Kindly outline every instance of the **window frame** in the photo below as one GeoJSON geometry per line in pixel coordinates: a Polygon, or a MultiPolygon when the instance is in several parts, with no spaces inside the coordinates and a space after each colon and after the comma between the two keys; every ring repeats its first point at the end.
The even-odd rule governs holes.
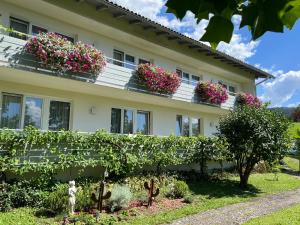
{"type": "Polygon", "coordinates": [[[238,90],[238,86],[235,84],[221,80],[218,80],[217,83],[224,86],[225,84],[226,88],[226,89],[229,95],[234,96],[237,94],[238,90]],[[235,90],[235,92],[232,92],[229,90],[232,86],[235,90]]]}
{"type": "Polygon", "coordinates": [[[22,96],[21,115],[21,124],[20,129],[24,129],[25,108],[26,104],[26,97],[38,98],[42,99],[43,102],[42,107],[41,126],[40,130],[49,130],[49,125],[48,127],[49,122],[50,108],[50,101],[58,101],[71,103],[70,104],[69,126],[69,130],[73,130],[73,109],[74,105],[72,100],[70,99],[58,97],[48,96],[32,93],[25,92],[13,91],[0,90],[0,123],[1,125],[2,104],[2,95],[6,93],[9,94],[22,96]]]}
{"type": "Polygon", "coordinates": [[[200,75],[197,75],[189,72],[178,67],[176,68],[176,72],[182,80],[182,84],[183,83],[191,85],[196,86],[198,82],[202,80],[204,78],[200,75]],[[200,79],[196,82],[191,78],[193,77],[197,77],[200,79]],[[187,75],[188,75],[188,79],[186,78],[184,78],[184,74],[187,75]]]}
{"type": "MultiPolygon", "coordinates": [[[[20,23],[27,26],[27,30],[25,34],[27,35],[31,33],[31,24],[30,22],[23,19],[20,19],[17,17],[10,15],[9,18],[9,26],[12,30],[13,29],[11,25],[11,23],[12,21],[20,23]]],[[[12,37],[17,38],[23,40],[27,40],[28,38],[26,35],[23,39],[21,36],[17,37],[16,37],[18,34],[11,32],[9,32],[9,36],[12,37]]],[[[17,32],[19,32],[18,30],[17,32]]]]}
{"type": "Polygon", "coordinates": [[[118,134],[126,134],[128,133],[124,133],[124,112],[125,110],[129,110],[133,111],[133,134],[137,134],[137,115],[138,111],[144,112],[148,112],[149,114],[149,119],[148,117],[149,123],[148,127],[149,129],[149,134],[144,134],[147,135],[151,135],[152,133],[152,113],[150,110],[138,109],[130,107],[110,106],[110,127],[109,132],[112,133],[111,130],[112,125],[111,122],[112,116],[111,118],[112,109],[120,109],[121,111],[121,120],[120,133],[115,133],[118,134]]]}
{"type": "Polygon", "coordinates": [[[193,133],[192,121],[193,119],[197,119],[199,122],[200,127],[199,128],[199,134],[197,135],[203,135],[203,127],[202,129],[203,123],[203,119],[201,117],[187,116],[189,115],[180,114],[176,114],[175,121],[175,132],[176,136],[189,137],[194,136],[193,133]],[[184,124],[183,120],[184,118],[188,118],[189,129],[188,130],[189,134],[188,136],[184,136],[183,134],[184,124]],[[181,126],[180,135],[177,134],[176,126],[177,124],[177,118],[180,117],[181,119],[181,126]]]}

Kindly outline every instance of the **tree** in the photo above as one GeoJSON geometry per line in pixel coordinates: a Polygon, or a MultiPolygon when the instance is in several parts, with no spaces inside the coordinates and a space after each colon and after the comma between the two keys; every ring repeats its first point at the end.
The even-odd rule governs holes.
{"type": "Polygon", "coordinates": [[[295,110],[293,111],[291,116],[293,121],[296,122],[300,122],[300,105],[298,105],[297,108],[293,109],[295,110]]]}
{"type": "Polygon", "coordinates": [[[258,108],[246,106],[238,107],[227,115],[221,118],[218,130],[219,130],[218,136],[225,137],[228,143],[229,154],[229,158],[236,163],[237,168],[240,178],[240,186],[244,189],[247,185],[250,174],[256,164],[262,160],[263,160],[272,164],[282,158],[286,153],[289,147],[290,141],[288,133],[289,123],[285,117],[273,111],[268,110],[265,106],[258,108]]]}
{"type": "Polygon", "coordinates": [[[174,13],[180,20],[184,17],[187,11],[190,11],[194,13],[198,23],[203,19],[210,19],[208,26],[207,26],[205,34],[202,36],[201,41],[209,42],[213,48],[216,48],[219,42],[223,41],[229,43],[231,39],[234,29],[234,25],[231,19],[235,15],[240,15],[242,19],[241,18],[240,28],[247,26],[251,33],[253,41],[258,38],[268,31],[277,32],[283,32],[285,27],[292,29],[294,24],[300,16],[300,0],[183,0],[169,0],[165,3],[168,9],[167,12],[174,13]]]}

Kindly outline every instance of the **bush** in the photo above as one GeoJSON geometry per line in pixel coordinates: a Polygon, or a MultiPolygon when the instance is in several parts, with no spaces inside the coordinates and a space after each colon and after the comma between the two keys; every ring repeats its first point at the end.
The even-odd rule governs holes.
{"type": "Polygon", "coordinates": [[[66,211],[68,206],[68,188],[69,188],[67,184],[57,184],[53,189],[53,191],[49,193],[49,195],[45,200],[44,207],[53,211],[57,213],[60,213],[66,211]]]}
{"type": "Polygon", "coordinates": [[[110,197],[109,204],[110,210],[113,212],[128,207],[130,201],[132,197],[132,194],[128,186],[116,184],[113,186],[112,192],[111,199],[110,197]]]}
{"type": "Polygon", "coordinates": [[[186,194],[184,197],[184,202],[189,204],[193,203],[194,199],[194,196],[191,194],[186,194]]]}
{"type": "Polygon", "coordinates": [[[76,198],[76,202],[75,209],[80,211],[82,210],[87,211],[91,207],[93,203],[91,199],[92,191],[93,193],[94,189],[93,185],[89,184],[84,185],[86,186],[79,186],[77,189],[76,198]]]}
{"type": "Polygon", "coordinates": [[[187,182],[181,181],[175,181],[171,186],[169,192],[167,193],[167,197],[174,198],[182,198],[188,194],[189,190],[189,188],[187,184],[185,183],[187,182]]]}

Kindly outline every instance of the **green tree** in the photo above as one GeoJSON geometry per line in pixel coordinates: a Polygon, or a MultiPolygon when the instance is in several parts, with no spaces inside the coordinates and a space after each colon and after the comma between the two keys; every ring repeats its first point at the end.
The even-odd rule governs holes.
{"type": "Polygon", "coordinates": [[[251,33],[253,41],[258,38],[268,31],[275,32],[283,32],[285,27],[292,29],[294,24],[300,16],[300,0],[183,0],[168,0],[166,4],[168,11],[176,15],[180,20],[184,17],[187,11],[190,11],[194,13],[199,23],[202,19],[209,19],[210,15],[212,15],[204,35],[202,36],[201,41],[209,42],[214,49],[220,41],[230,42],[234,29],[234,25],[231,20],[234,15],[240,15],[242,18],[240,28],[247,26],[251,33]]]}
{"type": "Polygon", "coordinates": [[[286,154],[290,144],[290,139],[288,134],[289,122],[284,116],[273,111],[268,110],[265,106],[258,108],[246,106],[241,106],[232,111],[227,115],[221,118],[219,126],[219,136],[225,137],[228,143],[229,154],[229,158],[236,163],[237,168],[240,178],[240,186],[243,188],[247,186],[250,174],[256,164],[262,160],[269,162],[271,164],[280,159],[286,154]]]}

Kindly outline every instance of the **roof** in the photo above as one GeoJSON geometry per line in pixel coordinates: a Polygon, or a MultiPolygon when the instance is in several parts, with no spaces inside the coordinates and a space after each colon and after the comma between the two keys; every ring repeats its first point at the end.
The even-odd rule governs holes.
{"type": "Polygon", "coordinates": [[[196,40],[186,36],[180,33],[162,25],[151,20],[128,9],[123,7],[108,0],[76,0],[77,2],[81,2],[85,1],[91,4],[95,5],[95,10],[100,11],[109,10],[115,18],[120,18],[128,20],[129,24],[134,25],[142,26],[146,30],[151,30],[159,36],[164,36],[170,41],[177,42],[178,45],[183,45],[187,47],[191,51],[197,51],[202,54],[205,54],[206,56],[219,61],[230,66],[234,67],[249,73],[255,75],[256,78],[274,78],[272,75],[262,70],[244,62],[233,57],[220,51],[214,49],[196,40]]]}

